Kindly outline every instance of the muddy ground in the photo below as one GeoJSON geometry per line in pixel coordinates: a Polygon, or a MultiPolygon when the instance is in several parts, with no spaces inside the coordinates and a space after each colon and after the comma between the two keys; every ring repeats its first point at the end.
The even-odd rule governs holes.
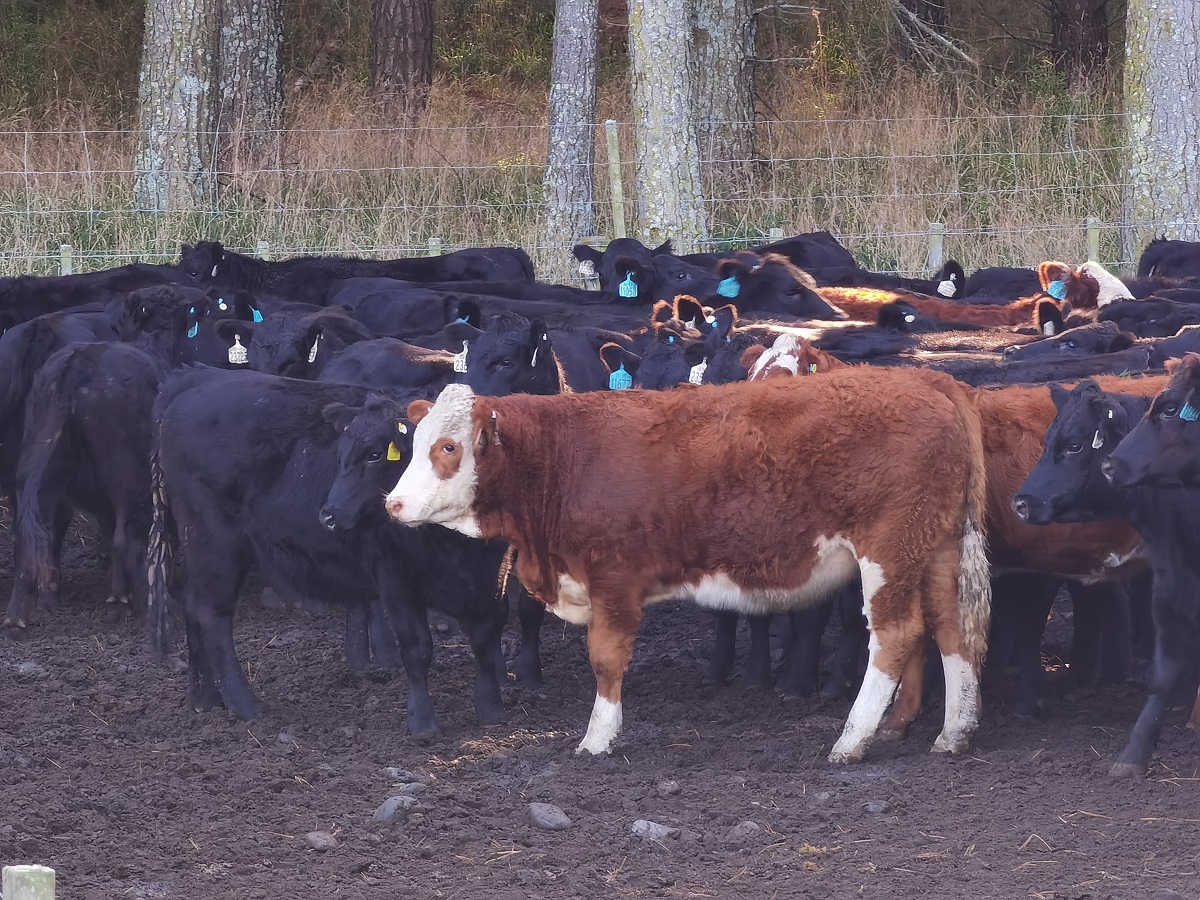
{"type": "MultiPolygon", "coordinates": [[[[505,688],[507,723],[483,730],[473,720],[470,651],[453,630],[439,631],[433,688],[445,737],[421,746],[404,734],[404,675],[351,677],[341,657],[342,617],[266,608],[254,598],[244,601],[236,632],[240,654],[267,712],[248,728],[220,712],[197,714],[186,707],[182,649],[165,665],[147,651],[139,623],[106,610],[103,572],[86,531],[72,538],[62,606],[19,642],[0,642],[0,863],[41,862],[58,870],[59,898],[600,898],[1074,898],[1200,897],[1200,783],[1196,737],[1174,710],[1146,781],[1113,783],[1106,774],[1140,708],[1143,662],[1127,686],[1078,688],[1061,662],[1070,641],[1069,609],[1056,608],[1047,640],[1048,714],[1044,721],[1014,717],[1011,675],[987,685],[983,722],[971,755],[953,759],[928,753],[940,723],[940,708],[925,710],[906,742],[874,745],[862,765],[838,768],[824,761],[849,705],[841,700],[791,700],[735,682],[715,691],[701,683],[712,619],[695,608],[672,603],[649,610],[625,684],[625,730],[612,758],[577,758],[573,752],[589,716],[594,687],[580,628],[549,620],[543,631],[546,689],[505,688]],[[416,809],[390,826],[371,826],[372,813],[407,781],[419,781],[416,809]],[[531,801],[557,804],[572,821],[564,831],[536,830],[527,819],[531,801]],[[679,829],[677,836],[649,842],[630,832],[639,818],[679,829]],[[310,850],[304,836],[318,830],[334,835],[335,848],[310,850]]],[[[11,564],[3,541],[0,592],[7,597],[11,564]]]]}

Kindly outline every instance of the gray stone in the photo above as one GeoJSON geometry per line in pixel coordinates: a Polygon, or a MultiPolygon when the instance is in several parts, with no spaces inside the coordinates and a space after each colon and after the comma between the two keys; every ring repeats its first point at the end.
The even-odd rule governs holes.
{"type": "Polygon", "coordinates": [[[661,798],[666,798],[677,795],[681,792],[681,788],[678,782],[673,780],[664,780],[657,783],[656,787],[656,791],[661,798]]]}
{"type": "Polygon", "coordinates": [[[667,826],[647,820],[639,819],[632,824],[632,834],[647,840],[658,841],[680,837],[680,828],[667,826]]]}
{"type": "Polygon", "coordinates": [[[331,833],[324,831],[313,831],[305,835],[304,840],[306,845],[311,849],[317,851],[325,851],[333,849],[338,845],[336,838],[331,833]]]}
{"type": "Polygon", "coordinates": [[[536,827],[548,830],[559,831],[570,827],[571,821],[567,815],[557,806],[545,803],[536,802],[528,804],[528,812],[532,824],[536,827]]]}
{"type": "Polygon", "coordinates": [[[46,671],[44,667],[35,661],[25,661],[17,665],[16,670],[19,675],[26,676],[37,676],[44,675],[46,671]]]}
{"type": "Polygon", "coordinates": [[[416,796],[424,791],[427,787],[423,784],[415,782],[403,784],[398,788],[397,793],[401,795],[416,796]]]}
{"type": "Polygon", "coordinates": [[[745,847],[754,846],[762,843],[765,836],[764,829],[754,821],[746,820],[732,827],[726,835],[726,844],[736,847],[745,847]]]}
{"type": "Polygon", "coordinates": [[[397,795],[389,798],[376,809],[370,822],[375,825],[386,825],[398,820],[403,822],[418,805],[417,800],[413,797],[405,795],[397,795]]]}
{"type": "Polygon", "coordinates": [[[873,800],[864,804],[863,808],[866,812],[874,814],[886,814],[891,808],[889,803],[885,801],[873,800]]]}
{"type": "Polygon", "coordinates": [[[407,783],[423,783],[427,781],[426,777],[398,767],[392,766],[384,767],[384,774],[391,779],[395,781],[407,783]]]}

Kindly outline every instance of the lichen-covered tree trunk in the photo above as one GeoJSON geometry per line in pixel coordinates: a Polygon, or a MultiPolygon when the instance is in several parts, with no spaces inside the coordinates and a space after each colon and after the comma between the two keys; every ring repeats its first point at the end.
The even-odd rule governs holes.
{"type": "Polygon", "coordinates": [[[738,168],[745,169],[754,158],[754,77],[756,53],[756,17],[752,0],[695,0],[695,25],[694,34],[698,82],[695,87],[698,136],[703,160],[731,174],[738,168]]]}
{"type": "Polygon", "coordinates": [[[1094,76],[1105,66],[1108,53],[1108,0],[1052,0],[1049,7],[1051,26],[1051,56],[1056,70],[1066,75],[1071,83],[1094,76]]]}
{"type": "Polygon", "coordinates": [[[282,124],[283,90],[281,59],[283,40],[282,0],[219,0],[218,116],[219,168],[226,172],[272,165],[278,154],[282,124]]]}
{"type": "Polygon", "coordinates": [[[901,52],[906,60],[913,61],[921,60],[917,48],[928,42],[929,32],[923,31],[920,26],[924,26],[935,34],[945,36],[947,31],[947,15],[946,0],[901,0],[901,6],[911,14],[911,18],[901,24],[904,29],[901,52]]]}
{"type": "Polygon", "coordinates": [[[693,103],[696,59],[691,38],[692,18],[691,0],[629,0],[629,31],[633,120],[635,134],[638,235],[650,246],[671,238],[679,252],[689,252],[708,237],[701,190],[700,161],[693,103]]]}
{"type": "Polygon", "coordinates": [[[425,107],[432,82],[434,9],[432,0],[374,0],[371,73],[371,88],[377,98],[402,105],[404,114],[411,119],[425,107]]]}
{"type": "Polygon", "coordinates": [[[215,183],[212,175],[214,115],[214,93],[217,33],[217,0],[147,0],[142,67],[139,82],[139,141],[135,159],[134,195],[140,209],[160,211],[204,208],[214,201],[215,183]]]}
{"type": "Polygon", "coordinates": [[[558,279],[565,278],[568,268],[569,248],[593,232],[594,218],[593,191],[594,127],[596,115],[596,62],[598,35],[598,0],[557,0],[549,104],[549,132],[547,162],[543,184],[543,206],[544,222],[542,245],[548,249],[549,274],[558,279]]]}
{"type": "Polygon", "coordinates": [[[1130,154],[1125,207],[1126,223],[1124,246],[1125,259],[1131,259],[1156,234],[1187,240],[1200,240],[1200,4],[1192,0],[1129,0],[1128,7],[1124,88],[1128,146],[1130,154]]]}

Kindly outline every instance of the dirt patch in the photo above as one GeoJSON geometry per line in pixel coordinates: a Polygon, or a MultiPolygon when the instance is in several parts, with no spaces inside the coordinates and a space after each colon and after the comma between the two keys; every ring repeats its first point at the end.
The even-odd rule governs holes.
{"type": "MultiPolygon", "coordinates": [[[[1200,897],[1200,790],[1194,734],[1181,727],[1187,711],[1173,711],[1147,781],[1115,784],[1105,776],[1141,707],[1142,686],[1072,690],[1069,672],[1051,674],[1046,722],[1012,716],[1009,678],[987,685],[983,723],[972,754],[956,759],[928,753],[940,725],[940,707],[925,710],[906,742],[874,745],[864,765],[837,768],[824,761],[848,708],[847,702],[792,700],[735,684],[715,691],[701,685],[712,619],[691,606],[670,604],[649,610],[626,683],[625,730],[611,758],[577,758],[573,752],[589,716],[594,688],[581,629],[550,620],[544,630],[545,691],[506,687],[507,724],[482,730],[473,720],[470,650],[452,629],[439,633],[432,687],[445,737],[425,746],[403,733],[404,675],[352,678],[341,659],[342,617],[266,609],[254,599],[244,602],[236,630],[239,652],[267,713],[249,728],[220,713],[196,714],[186,707],[182,650],[166,665],[148,653],[139,623],[104,608],[105,584],[92,546],[73,537],[63,605],[19,643],[0,643],[0,863],[39,862],[56,868],[61,898],[300,898],[757,897],[1150,898],[1165,889],[1200,897]],[[389,826],[371,826],[372,813],[409,778],[386,767],[412,772],[416,804],[389,826]],[[555,803],[572,821],[562,832],[535,829],[527,816],[530,802],[555,803]],[[679,829],[675,836],[651,842],[632,833],[639,818],[679,829]],[[310,850],[304,836],[319,829],[335,836],[333,849],[310,850]]],[[[1060,654],[1069,635],[1059,615],[1047,651],[1060,654]]],[[[0,563],[12,572],[6,545],[0,563]]]]}

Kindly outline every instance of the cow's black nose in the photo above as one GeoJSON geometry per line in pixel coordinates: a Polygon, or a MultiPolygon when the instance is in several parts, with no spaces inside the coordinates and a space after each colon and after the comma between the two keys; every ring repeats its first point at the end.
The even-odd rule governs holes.
{"type": "Polygon", "coordinates": [[[320,512],[319,516],[319,520],[324,527],[331,531],[337,530],[337,519],[333,512],[327,507],[323,507],[320,512]]]}

